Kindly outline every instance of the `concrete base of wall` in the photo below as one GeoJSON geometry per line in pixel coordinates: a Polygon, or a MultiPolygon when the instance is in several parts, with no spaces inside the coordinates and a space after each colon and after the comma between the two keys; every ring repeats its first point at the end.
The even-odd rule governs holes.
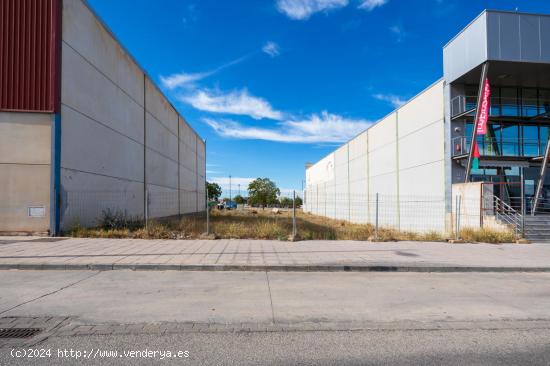
{"type": "Polygon", "coordinates": [[[17,113],[1,112],[0,117],[0,232],[24,232],[47,233],[49,229],[50,204],[51,146],[51,115],[36,113],[17,113]]]}

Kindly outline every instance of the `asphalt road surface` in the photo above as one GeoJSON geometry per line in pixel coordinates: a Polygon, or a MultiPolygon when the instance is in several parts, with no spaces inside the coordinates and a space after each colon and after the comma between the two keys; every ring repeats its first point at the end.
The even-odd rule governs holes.
{"type": "Polygon", "coordinates": [[[80,326],[133,326],[141,323],[142,333],[65,335],[56,332],[39,343],[23,348],[15,348],[0,341],[0,365],[74,365],[78,364],[121,365],[176,364],[185,365],[499,365],[550,365],[550,273],[363,273],[184,272],[110,271],[0,271],[0,319],[54,319],[66,317],[66,322],[80,326]],[[234,325],[237,331],[217,330],[205,333],[200,331],[163,332],[164,328],[189,322],[215,328],[217,324],[234,325]],[[295,328],[270,331],[248,331],[238,325],[246,324],[291,325],[295,328]],[[44,357],[18,357],[25,348],[44,357]],[[300,328],[301,323],[327,328],[323,330],[300,328]]]}
{"type": "Polygon", "coordinates": [[[0,365],[74,365],[81,364],[104,365],[139,365],[162,364],[197,365],[501,365],[550,365],[550,329],[500,330],[403,330],[251,333],[189,334],[181,334],[164,336],[150,335],[73,337],[49,339],[35,348],[51,350],[53,356],[44,358],[13,358],[9,353],[10,349],[0,349],[0,365]],[[84,359],[83,352],[93,352],[100,350],[95,359],[84,359]],[[181,357],[168,358],[159,351],[171,351],[173,356],[180,352],[181,357]],[[58,357],[58,349],[62,352],[74,352],[73,357],[58,357]],[[141,355],[136,354],[131,358],[131,351],[141,351],[141,355]],[[80,358],[76,358],[76,351],[81,351],[80,358]],[[145,351],[149,351],[150,356],[145,357],[145,351]],[[153,357],[153,350],[160,353],[153,357]]]}

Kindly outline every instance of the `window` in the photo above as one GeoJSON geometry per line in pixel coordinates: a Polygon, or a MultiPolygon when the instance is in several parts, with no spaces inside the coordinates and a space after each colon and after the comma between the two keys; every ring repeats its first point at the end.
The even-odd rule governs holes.
{"type": "Polygon", "coordinates": [[[521,126],[523,134],[522,137],[522,142],[523,156],[537,156],[539,152],[539,135],[538,126],[529,125],[531,126],[524,125],[526,126],[521,126]]]}
{"type": "Polygon", "coordinates": [[[478,88],[475,86],[465,86],[465,110],[472,110],[470,109],[476,108],[477,102],[478,88]]]}
{"type": "Polygon", "coordinates": [[[550,113],[550,90],[539,90],[539,113],[537,114],[541,114],[550,113]]]}
{"type": "Polygon", "coordinates": [[[542,156],[545,152],[546,147],[549,139],[550,127],[548,126],[541,126],[539,127],[540,131],[540,137],[539,156],[542,156]]]}
{"type": "Polygon", "coordinates": [[[518,107],[517,88],[501,88],[501,96],[500,100],[501,110],[501,116],[517,116],[519,115],[518,111],[518,107]]]}
{"type": "Polygon", "coordinates": [[[522,89],[522,106],[521,104],[522,112],[522,116],[527,117],[533,117],[539,115],[537,93],[538,95],[537,89],[522,89]]]}
{"type": "Polygon", "coordinates": [[[500,102],[500,88],[494,87],[495,88],[491,88],[491,100],[490,115],[493,116],[500,116],[502,115],[500,102]]]}
{"type": "Polygon", "coordinates": [[[519,154],[518,144],[519,140],[519,130],[517,125],[512,125],[508,126],[503,126],[502,131],[502,156],[518,156],[519,154]]]}
{"type": "Polygon", "coordinates": [[[502,148],[501,144],[502,136],[501,126],[498,124],[488,124],[487,135],[485,139],[486,143],[488,143],[488,155],[495,156],[502,156],[502,148]]]}

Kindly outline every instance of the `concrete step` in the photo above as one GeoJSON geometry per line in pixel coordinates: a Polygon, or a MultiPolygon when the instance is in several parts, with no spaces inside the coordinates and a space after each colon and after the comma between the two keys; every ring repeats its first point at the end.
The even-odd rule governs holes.
{"type": "Polygon", "coordinates": [[[525,217],[525,221],[529,221],[529,222],[533,221],[550,222],[550,217],[534,216],[526,215],[525,217]]]}
{"type": "Polygon", "coordinates": [[[527,230],[531,230],[542,231],[546,231],[550,232],[550,226],[544,225],[527,225],[526,223],[525,228],[527,230]]]}
{"type": "Polygon", "coordinates": [[[550,240],[540,239],[525,238],[530,241],[529,242],[533,243],[548,244],[550,245],[550,240]]]}
{"type": "Polygon", "coordinates": [[[532,240],[549,241],[550,241],[550,237],[548,235],[544,235],[532,234],[526,233],[525,236],[527,239],[532,240]]]}

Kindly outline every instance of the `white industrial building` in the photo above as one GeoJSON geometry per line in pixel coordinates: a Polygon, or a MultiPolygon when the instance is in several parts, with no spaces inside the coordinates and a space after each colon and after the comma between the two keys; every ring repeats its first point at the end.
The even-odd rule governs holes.
{"type": "Polygon", "coordinates": [[[205,144],[108,28],[83,0],[26,0],[22,1],[2,1],[2,22],[9,22],[13,32],[1,33],[2,51],[7,50],[11,57],[2,53],[0,88],[0,232],[48,232],[55,234],[74,225],[93,226],[104,209],[120,209],[130,216],[155,218],[205,211],[205,144]]]}
{"type": "Polygon", "coordinates": [[[462,203],[460,214],[468,212],[462,223],[478,227],[490,221],[506,225],[516,218],[547,213],[546,191],[550,191],[550,181],[546,175],[549,154],[548,141],[550,126],[550,16],[512,12],[484,11],[443,48],[444,76],[412,99],[318,162],[306,166],[305,212],[357,223],[376,223],[404,230],[451,232],[456,222],[455,212],[458,195],[462,203]],[[472,135],[480,103],[479,86],[487,79],[492,88],[488,133],[484,136],[472,135]],[[480,153],[479,166],[472,169],[472,140],[475,136],[480,153]],[[501,209],[506,206],[506,216],[501,209]]]}
{"type": "Polygon", "coordinates": [[[379,214],[380,224],[410,229],[443,230],[445,225],[445,145],[443,82],[441,79],[423,92],[317,163],[306,170],[306,189],[305,210],[312,213],[358,223],[375,223],[376,205],[376,193],[379,197],[379,214]],[[416,211],[410,200],[429,200],[429,220],[424,222],[417,217],[423,208],[420,204],[416,211]]]}

